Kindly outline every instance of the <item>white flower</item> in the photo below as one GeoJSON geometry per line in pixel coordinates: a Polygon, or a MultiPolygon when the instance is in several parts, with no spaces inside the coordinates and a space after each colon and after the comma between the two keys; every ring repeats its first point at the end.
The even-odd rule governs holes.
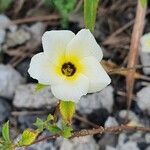
{"type": "Polygon", "coordinates": [[[73,32],[66,30],[54,31],[56,30],[45,32],[42,38],[44,52],[39,53],[34,56],[31,60],[30,67],[28,71],[31,77],[38,80],[40,84],[51,85],[51,90],[55,97],[61,100],[78,102],[82,95],[86,95],[88,93],[96,92],[101,90],[107,86],[111,81],[110,77],[107,74],[99,62],[103,56],[102,51],[100,47],[97,43],[94,37],[89,30],[83,29],[75,35],[73,32]]]}
{"type": "Polygon", "coordinates": [[[150,53],[150,33],[146,33],[148,34],[143,35],[140,40],[141,46],[141,51],[143,52],[150,53]]]}

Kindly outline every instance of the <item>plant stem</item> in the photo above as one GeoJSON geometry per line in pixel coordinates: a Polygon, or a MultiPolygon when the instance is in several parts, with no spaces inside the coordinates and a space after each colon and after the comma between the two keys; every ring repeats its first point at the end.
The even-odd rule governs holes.
{"type": "MultiPolygon", "coordinates": [[[[107,133],[118,134],[124,131],[127,132],[137,131],[150,132],[150,128],[148,127],[144,127],[134,126],[120,125],[122,126],[109,127],[103,128],[105,127],[99,126],[99,128],[87,129],[83,129],[79,131],[75,131],[73,132],[71,137],[69,138],[72,139],[76,137],[81,137],[89,135],[102,134],[107,133]]],[[[55,134],[57,135],[47,136],[37,140],[30,145],[28,146],[34,145],[32,144],[36,144],[43,141],[52,140],[56,139],[57,138],[61,136],[59,135],[55,134]]]]}

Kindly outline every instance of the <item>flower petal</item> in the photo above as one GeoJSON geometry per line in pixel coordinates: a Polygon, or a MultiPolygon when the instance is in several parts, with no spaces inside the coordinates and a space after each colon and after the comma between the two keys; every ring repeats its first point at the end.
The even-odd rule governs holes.
{"type": "Polygon", "coordinates": [[[65,78],[62,76],[63,77],[58,76],[54,70],[55,67],[57,67],[54,63],[50,61],[44,53],[39,53],[35,55],[34,55],[31,60],[30,66],[28,72],[32,78],[36,79],[40,82],[39,83],[48,85],[53,84],[59,84],[57,83],[61,84],[63,83],[65,78]]]}
{"type": "Polygon", "coordinates": [[[97,43],[94,37],[90,31],[91,30],[86,29],[82,29],[82,30],[78,32],[76,36],[70,41],[67,47],[67,52],[66,50],[67,55],[71,55],[73,53],[80,54],[81,57],[93,56],[98,60],[100,61],[102,59],[103,55],[102,51],[100,47],[97,43]]]}
{"type": "Polygon", "coordinates": [[[109,83],[110,85],[111,80],[109,76],[108,76],[106,72],[97,60],[93,57],[88,57],[84,58],[81,62],[82,63],[85,65],[85,72],[84,76],[85,74],[89,79],[89,89],[88,93],[96,92],[101,90],[107,86],[109,83]]]}
{"type": "Polygon", "coordinates": [[[79,76],[77,80],[72,83],[71,83],[64,81],[64,83],[62,84],[52,85],[51,88],[52,92],[56,98],[60,99],[61,100],[69,101],[73,101],[77,103],[81,97],[82,96],[87,94],[89,86],[89,81],[87,77],[81,74],[79,74],[79,76]]]}
{"type": "Polygon", "coordinates": [[[42,37],[42,41],[44,52],[49,58],[54,59],[59,55],[65,53],[66,47],[69,42],[75,37],[75,35],[72,31],[66,30],[61,30],[57,31],[55,30],[51,30],[53,31],[48,31],[44,33],[42,37]]]}
{"type": "Polygon", "coordinates": [[[50,76],[48,72],[50,65],[51,67],[51,62],[49,62],[47,58],[44,54],[45,53],[40,52],[42,53],[39,53],[33,56],[31,60],[30,66],[28,72],[32,78],[36,79],[40,82],[38,83],[45,84],[50,84],[51,78],[50,80],[50,76]]]}

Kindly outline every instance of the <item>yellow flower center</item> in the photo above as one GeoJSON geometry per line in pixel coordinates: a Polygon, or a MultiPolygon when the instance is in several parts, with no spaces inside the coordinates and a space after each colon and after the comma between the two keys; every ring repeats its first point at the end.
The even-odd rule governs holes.
{"type": "Polygon", "coordinates": [[[56,74],[57,75],[67,81],[70,82],[76,81],[76,78],[77,80],[79,74],[82,73],[84,73],[85,69],[84,65],[81,63],[81,59],[80,54],[76,55],[78,54],[74,54],[67,56],[63,55],[59,55],[58,58],[57,57],[54,63],[55,64],[54,66],[54,70],[56,74]]]}
{"type": "Polygon", "coordinates": [[[68,63],[64,63],[62,66],[61,70],[62,72],[65,76],[69,77],[74,75],[76,71],[76,67],[74,66],[75,65],[70,62],[66,62],[68,63]]]}

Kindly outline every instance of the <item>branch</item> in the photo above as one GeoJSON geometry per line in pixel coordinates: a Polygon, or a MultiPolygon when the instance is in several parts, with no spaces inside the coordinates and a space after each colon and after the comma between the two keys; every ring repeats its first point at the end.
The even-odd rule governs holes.
{"type": "Polygon", "coordinates": [[[137,131],[137,130],[139,131],[150,132],[150,128],[140,127],[136,126],[132,126],[120,125],[122,126],[111,127],[107,127],[105,128],[101,126],[100,127],[95,129],[94,127],[94,129],[90,129],[88,130],[84,129],[80,131],[74,132],[71,138],[84,136],[91,135],[99,134],[108,133],[118,134],[124,131],[129,132],[133,131],[137,131]]]}
{"type": "MultiPolygon", "coordinates": [[[[128,132],[137,131],[150,132],[150,128],[149,127],[145,128],[147,127],[130,126],[122,125],[121,126],[111,127],[107,127],[105,128],[101,126],[98,127],[100,128],[87,129],[83,129],[79,131],[74,131],[71,137],[69,138],[72,139],[76,137],[81,137],[89,135],[103,134],[106,133],[118,134],[124,131],[128,132]]],[[[35,142],[30,145],[30,146],[34,144],[36,144],[40,142],[49,140],[53,140],[61,136],[59,135],[55,134],[57,135],[47,136],[35,141],[35,142]]]]}

